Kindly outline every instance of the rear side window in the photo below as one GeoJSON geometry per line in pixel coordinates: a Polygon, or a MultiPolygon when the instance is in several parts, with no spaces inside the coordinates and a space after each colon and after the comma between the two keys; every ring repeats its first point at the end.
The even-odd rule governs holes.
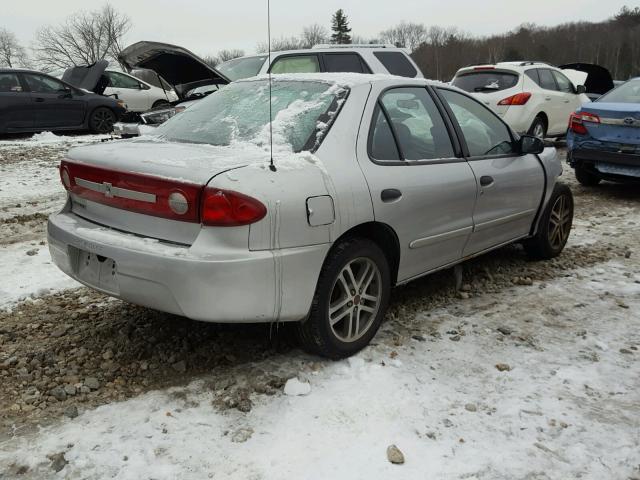
{"type": "Polygon", "coordinates": [[[317,55],[301,55],[299,56],[288,56],[277,59],[271,68],[271,73],[276,74],[299,73],[313,73],[320,72],[320,67],[317,55]]]}
{"type": "Polygon", "coordinates": [[[561,73],[556,71],[552,71],[553,76],[554,76],[560,91],[567,93],[574,93],[574,88],[571,82],[566,76],[561,73]]]}
{"type": "Polygon", "coordinates": [[[538,72],[540,80],[539,84],[541,88],[549,90],[557,90],[557,86],[553,76],[551,70],[545,69],[538,69],[538,72]]]}
{"type": "MultiPolygon", "coordinates": [[[[387,120],[391,122],[392,130],[401,158],[408,160],[427,160],[445,158],[451,158],[455,156],[447,128],[432,98],[424,88],[398,88],[387,91],[381,98],[379,102],[387,120]]],[[[374,132],[373,145],[382,144],[382,140],[376,137],[374,132]]],[[[385,160],[395,160],[396,158],[377,157],[374,153],[373,157],[385,160]]]]}
{"type": "Polygon", "coordinates": [[[20,83],[17,75],[13,73],[0,73],[0,93],[18,92],[22,92],[22,87],[20,83]]]}
{"type": "Polygon", "coordinates": [[[388,121],[384,112],[379,105],[376,108],[374,115],[373,129],[370,140],[370,154],[375,160],[392,161],[400,161],[400,156],[396,142],[388,121]]]}
{"type": "Polygon", "coordinates": [[[518,74],[505,72],[485,71],[474,72],[463,74],[455,78],[453,85],[468,92],[488,92],[505,90],[513,87],[517,85],[519,78],[518,74]]]}
{"type": "Polygon", "coordinates": [[[374,52],[374,56],[380,61],[390,74],[400,76],[413,78],[417,76],[417,70],[402,52],[380,51],[378,52],[374,52]]]}
{"type": "Polygon", "coordinates": [[[525,72],[525,74],[539,86],[540,86],[540,80],[539,76],[538,71],[537,69],[530,69],[525,72]]]}
{"type": "Polygon", "coordinates": [[[358,54],[354,53],[338,53],[334,54],[328,53],[323,55],[326,72],[342,72],[365,73],[370,73],[370,70],[364,64],[364,62],[358,54]]]}
{"type": "Polygon", "coordinates": [[[515,153],[512,137],[506,125],[491,111],[478,102],[467,96],[447,89],[439,89],[440,93],[451,109],[462,131],[471,157],[493,156],[504,155],[515,153]]]}

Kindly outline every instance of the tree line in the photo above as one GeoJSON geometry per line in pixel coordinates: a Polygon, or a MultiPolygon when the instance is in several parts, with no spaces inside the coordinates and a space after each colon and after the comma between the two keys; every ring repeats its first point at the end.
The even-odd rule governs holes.
{"type": "MultiPolygon", "coordinates": [[[[318,23],[304,27],[299,35],[280,37],[271,40],[272,51],[308,48],[320,43],[348,44],[353,43],[364,44],[385,43],[408,49],[426,77],[449,81],[459,68],[468,65],[520,60],[536,60],[558,65],[573,62],[596,63],[608,68],[617,80],[640,75],[640,7],[631,8],[623,7],[617,14],[601,22],[571,22],[552,27],[544,27],[529,23],[521,25],[509,32],[485,37],[473,36],[455,27],[429,26],[420,23],[402,22],[381,32],[376,37],[365,37],[352,33],[347,15],[342,9],[335,12],[331,19],[330,29],[318,23]]],[[[0,66],[37,68],[46,71],[60,70],[75,65],[86,65],[102,59],[115,61],[124,46],[124,40],[132,25],[131,19],[107,3],[102,8],[88,12],[79,12],[68,17],[62,24],[45,26],[37,31],[34,42],[29,48],[20,44],[13,33],[0,25],[0,66]]],[[[209,63],[214,65],[245,54],[244,50],[228,49],[213,55],[202,56],[209,63]]],[[[257,53],[268,51],[267,42],[256,45],[257,53]]]]}

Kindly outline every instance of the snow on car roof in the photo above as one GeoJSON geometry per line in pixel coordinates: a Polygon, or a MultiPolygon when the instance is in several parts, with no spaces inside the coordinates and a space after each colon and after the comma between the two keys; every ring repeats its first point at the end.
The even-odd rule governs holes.
{"type": "MultiPolygon", "coordinates": [[[[287,74],[271,74],[272,81],[319,81],[327,83],[334,83],[344,87],[354,87],[360,85],[392,80],[410,84],[437,84],[442,83],[436,81],[419,78],[410,78],[385,74],[338,73],[291,73],[287,74]]],[[[256,77],[239,80],[239,82],[262,80],[268,80],[270,75],[261,75],[256,77]]]]}

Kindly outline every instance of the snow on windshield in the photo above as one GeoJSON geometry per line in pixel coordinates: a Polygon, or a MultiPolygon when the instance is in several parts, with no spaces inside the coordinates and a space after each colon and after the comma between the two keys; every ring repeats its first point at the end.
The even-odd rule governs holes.
{"type": "Polygon", "coordinates": [[[252,146],[265,151],[270,150],[270,140],[272,135],[274,152],[281,153],[293,153],[316,150],[326,130],[333,121],[347,93],[346,89],[333,84],[313,81],[273,81],[270,96],[268,80],[263,79],[232,84],[168,121],[157,132],[161,138],[170,141],[206,144],[225,147],[252,146]],[[271,95],[272,126],[269,121],[269,99],[271,95]]]}

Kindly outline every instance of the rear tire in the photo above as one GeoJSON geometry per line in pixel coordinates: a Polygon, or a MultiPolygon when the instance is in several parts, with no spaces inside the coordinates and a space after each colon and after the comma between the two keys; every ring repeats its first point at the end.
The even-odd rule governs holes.
{"type": "Polygon", "coordinates": [[[547,126],[546,122],[543,117],[537,116],[534,120],[531,126],[528,131],[528,134],[543,139],[547,136],[547,126]]]}
{"type": "Polygon", "coordinates": [[[594,174],[579,166],[575,166],[575,174],[576,178],[581,185],[589,187],[597,186],[601,182],[601,178],[594,174]]]}
{"type": "Polygon", "coordinates": [[[334,247],[328,256],[320,274],[309,317],[297,325],[298,337],[303,348],[309,352],[333,359],[339,359],[351,356],[367,346],[378,330],[388,307],[391,281],[389,263],[382,250],[372,241],[361,238],[352,238],[344,241],[334,247]]]}
{"type": "Polygon", "coordinates": [[[166,100],[157,100],[157,101],[153,103],[152,108],[153,109],[164,106],[168,106],[169,104],[170,103],[166,100]]]}
{"type": "Polygon", "coordinates": [[[89,121],[89,127],[92,132],[102,134],[111,132],[116,121],[116,116],[114,112],[108,108],[104,107],[97,107],[91,114],[89,121]]]}
{"type": "Polygon", "coordinates": [[[523,245],[530,258],[538,260],[544,260],[553,258],[557,256],[561,253],[565,246],[569,237],[573,221],[574,207],[573,195],[569,187],[559,182],[555,187],[550,199],[542,214],[536,235],[530,239],[526,240],[523,245]]]}

